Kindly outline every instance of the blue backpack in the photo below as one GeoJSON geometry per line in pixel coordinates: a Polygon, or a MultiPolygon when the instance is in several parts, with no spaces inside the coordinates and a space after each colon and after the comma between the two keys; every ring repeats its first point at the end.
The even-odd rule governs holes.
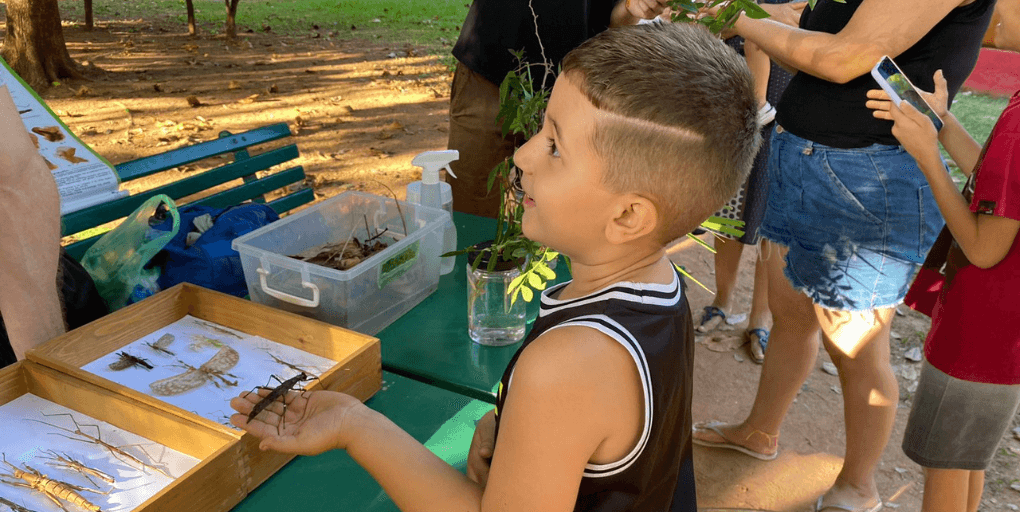
{"type": "Polygon", "coordinates": [[[278,213],[265,204],[249,203],[224,209],[198,205],[189,205],[179,208],[180,230],[153,260],[154,264],[163,266],[158,282],[160,289],[166,289],[182,282],[186,282],[239,297],[245,297],[248,293],[239,253],[230,247],[234,239],[279,219],[278,213]],[[189,248],[186,244],[187,234],[195,230],[194,219],[210,213],[214,225],[204,232],[189,248]]]}

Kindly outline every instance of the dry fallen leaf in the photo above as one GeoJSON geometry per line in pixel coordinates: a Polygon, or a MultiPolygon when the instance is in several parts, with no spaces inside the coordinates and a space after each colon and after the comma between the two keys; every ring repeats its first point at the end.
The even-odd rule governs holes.
{"type": "Polygon", "coordinates": [[[254,102],[259,96],[259,94],[254,94],[249,96],[248,96],[238,101],[238,103],[245,104],[249,104],[254,102]]]}
{"type": "Polygon", "coordinates": [[[268,87],[267,92],[271,94],[274,94],[279,92],[279,88],[278,88],[277,84],[273,84],[268,87]]]}
{"type": "Polygon", "coordinates": [[[231,80],[228,85],[227,89],[230,90],[237,90],[242,88],[242,86],[240,82],[236,80],[231,80]]]}
{"type": "Polygon", "coordinates": [[[192,95],[187,97],[186,100],[191,107],[194,108],[198,107],[203,105],[196,96],[192,95]]]}

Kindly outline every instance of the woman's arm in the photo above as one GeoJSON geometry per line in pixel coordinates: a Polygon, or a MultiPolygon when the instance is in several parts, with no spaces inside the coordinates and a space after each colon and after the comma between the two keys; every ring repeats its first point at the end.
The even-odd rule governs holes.
{"type": "Polygon", "coordinates": [[[789,67],[834,83],[845,83],[868,72],[883,55],[896,56],[915,44],[952,10],[961,4],[961,0],[864,0],[847,25],[839,33],[831,34],[800,29],[769,19],[752,19],[742,14],[734,26],[736,33],[757,44],[774,59],[789,67]]]}

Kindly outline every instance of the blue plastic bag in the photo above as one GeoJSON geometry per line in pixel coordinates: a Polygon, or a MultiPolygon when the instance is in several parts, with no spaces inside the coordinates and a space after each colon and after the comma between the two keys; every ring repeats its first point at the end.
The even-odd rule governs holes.
{"type": "Polygon", "coordinates": [[[158,283],[161,289],[165,289],[182,282],[186,282],[243,298],[248,292],[239,253],[230,247],[234,238],[243,235],[279,219],[278,214],[271,208],[263,204],[251,203],[223,209],[197,205],[187,205],[179,209],[181,228],[154,260],[162,269],[158,283]],[[190,246],[188,243],[188,234],[197,231],[195,221],[208,213],[213,225],[199,235],[190,246]]]}

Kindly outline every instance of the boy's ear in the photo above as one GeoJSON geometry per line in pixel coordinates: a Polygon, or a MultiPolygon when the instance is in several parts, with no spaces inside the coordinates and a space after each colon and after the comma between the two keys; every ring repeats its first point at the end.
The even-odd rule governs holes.
{"type": "Polygon", "coordinates": [[[654,203],[646,197],[636,194],[626,194],[618,200],[613,217],[607,225],[605,234],[608,242],[615,244],[627,243],[655,232],[659,222],[658,213],[654,203]]]}

